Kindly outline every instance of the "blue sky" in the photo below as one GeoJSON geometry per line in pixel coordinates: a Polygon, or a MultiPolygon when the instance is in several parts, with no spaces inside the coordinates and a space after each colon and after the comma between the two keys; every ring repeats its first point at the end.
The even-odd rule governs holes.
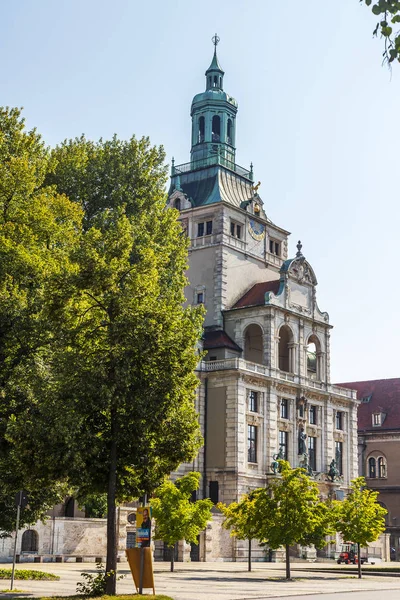
{"type": "Polygon", "coordinates": [[[398,377],[400,322],[397,305],[400,289],[397,262],[399,254],[399,127],[400,65],[394,66],[392,74],[381,64],[383,41],[371,38],[376,18],[356,0],[257,0],[171,1],[101,0],[1,0],[0,5],[0,104],[23,107],[28,126],[35,126],[50,146],[84,132],[90,139],[107,138],[116,132],[119,137],[149,135],[154,144],[164,144],[169,160],[173,154],[177,162],[188,162],[190,146],[190,105],[193,96],[204,89],[204,73],[212,58],[211,36],[217,31],[221,41],[218,47],[219,59],[225,72],[224,87],[239,103],[237,130],[237,163],[246,167],[253,161],[256,181],[261,180],[260,194],[271,220],[292,232],[289,252],[294,256],[297,240],[302,239],[303,252],[315,270],[318,280],[317,296],[320,309],[328,311],[333,325],[331,367],[333,382],[398,377]]]}

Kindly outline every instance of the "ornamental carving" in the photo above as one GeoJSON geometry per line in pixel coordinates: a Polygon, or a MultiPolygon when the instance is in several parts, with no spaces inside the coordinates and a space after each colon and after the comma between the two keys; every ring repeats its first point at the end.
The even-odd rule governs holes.
{"type": "Polygon", "coordinates": [[[290,275],[295,279],[301,284],[303,283],[312,284],[314,283],[313,278],[313,274],[308,264],[304,259],[299,259],[301,260],[294,261],[290,269],[290,275]]]}

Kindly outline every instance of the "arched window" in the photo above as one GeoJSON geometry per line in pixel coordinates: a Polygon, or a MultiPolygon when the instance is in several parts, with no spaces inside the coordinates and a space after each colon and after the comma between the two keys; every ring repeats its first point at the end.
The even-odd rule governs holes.
{"type": "Polygon", "coordinates": [[[210,88],[212,84],[212,80],[211,76],[208,77],[209,86],[210,88]]]}
{"type": "Polygon", "coordinates": [[[279,370],[287,372],[293,372],[294,366],[294,360],[293,353],[294,349],[291,345],[293,340],[293,334],[288,326],[285,325],[280,328],[279,334],[279,370]]]}
{"type": "Polygon", "coordinates": [[[179,198],[178,197],[175,201],[175,209],[180,210],[181,210],[181,199],[179,198]]]}
{"type": "Polygon", "coordinates": [[[22,536],[21,547],[21,552],[38,552],[38,535],[36,531],[30,529],[25,531],[22,536]]]}
{"type": "Polygon", "coordinates": [[[370,457],[368,461],[368,477],[372,478],[376,478],[376,461],[374,457],[370,457]]]}
{"type": "Polygon", "coordinates": [[[219,87],[222,88],[222,77],[219,77],[219,87]]]}
{"type": "Polygon", "coordinates": [[[259,325],[254,324],[247,327],[245,334],[244,353],[244,359],[255,363],[262,364],[263,362],[263,348],[262,331],[259,325]]]}
{"type": "Polygon", "coordinates": [[[308,340],[307,349],[307,377],[314,379],[321,379],[321,368],[320,347],[320,343],[318,339],[315,335],[311,335],[308,340]]]}
{"type": "Polygon", "coordinates": [[[205,138],[205,120],[204,116],[201,116],[199,119],[198,141],[198,143],[203,143],[205,138]]]}
{"type": "Polygon", "coordinates": [[[386,462],[384,458],[385,457],[379,457],[378,460],[378,477],[381,478],[385,478],[387,477],[387,473],[386,462]]]}
{"type": "Polygon", "coordinates": [[[217,87],[218,83],[218,77],[216,76],[214,76],[214,87],[217,87]]]}
{"type": "Polygon", "coordinates": [[[220,118],[218,115],[214,115],[212,121],[212,141],[215,142],[219,142],[220,140],[220,118]]]}
{"type": "Polygon", "coordinates": [[[232,120],[230,119],[228,119],[227,124],[227,142],[228,144],[232,144],[232,120]]]}

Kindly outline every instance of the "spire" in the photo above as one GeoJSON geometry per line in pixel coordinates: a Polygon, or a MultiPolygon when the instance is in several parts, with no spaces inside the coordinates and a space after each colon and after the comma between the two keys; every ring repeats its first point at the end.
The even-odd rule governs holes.
{"type": "Polygon", "coordinates": [[[214,53],[212,61],[210,65],[205,74],[206,76],[206,89],[223,89],[223,80],[224,72],[221,67],[218,61],[217,53],[216,48],[220,40],[220,39],[216,33],[212,39],[214,46],[214,53]]]}

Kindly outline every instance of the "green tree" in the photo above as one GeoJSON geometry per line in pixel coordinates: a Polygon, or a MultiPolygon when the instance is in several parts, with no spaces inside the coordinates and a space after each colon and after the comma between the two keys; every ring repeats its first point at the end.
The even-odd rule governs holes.
{"type": "MultiPolygon", "coordinates": [[[[201,310],[184,307],[183,289],[186,283],[187,240],[177,219],[176,211],[165,208],[165,157],[162,149],[151,147],[148,139],[121,141],[115,137],[109,141],[90,142],[83,138],[64,143],[52,153],[55,169],[46,177],[46,184],[54,186],[85,211],[79,247],[73,250],[74,270],[61,292],[68,295],[68,316],[60,325],[52,354],[51,369],[54,383],[52,393],[44,396],[38,408],[28,405],[23,417],[16,422],[12,433],[14,442],[37,477],[57,480],[66,476],[80,495],[107,494],[107,572],[115,572],[117,559],[116,504],[150,492],[182,462],[192,460],[202,442],[193,400],[198,381],[194,373],[199,357],[196,349],[202,330],[203,315],[201,310]],[[34,460],[26,444],[27,434],[35,450],[34,460]]],[[[107,579],[107,593],[115,594],[116,574],[107,579]]]]}
{"type": "Polygon", "coordinates": [[[360,2],[372,7],[373,14],[380,17],[373,32],[376,37],[379,33],[384,39],[384,47],[383,58],[389,65],[396,60],[400,63],[400,30],[395,31],[396,26],[400,23],[400,0],[360,0],[360,2]]]}
{"type": "Polygon", "coordinates": [[[327,504],[320,500],[317,482],[312,481],[303,468],[291,468],[287,461],[279,461],[281,468],[280,476],[269,481],[266,488],[259,488],[253,491],[254,503],[253,519],[257,530],[256,538],[268,544],[270,548],[276,549],[284,545],[286,556],[286,578],[290,580],[290,562],[289,549],[291,545],[296,544],[307,546],[314,544],[317,548],[322,547],[326,544],[326,537],[331,531],[331,521],[330,512],[327,504]]]}
{"type": "Polygon", "coordinates": [[[166,545],[171,548],[171,573],[174,569],[174,546],[179,540],[184,540],[188,543],[198,543],[197,538],[199,534],[206,526],[211,517],[211,509],[213,505],[210,499],[191,501],[192,493],[199,489],[200,474],[196,472],[191,472],[179,478],[175,483],[167,479],[159,486],[151,503],[153,514],[156,520],[155,539],[163,540],[166,545]]]}
{"type": "MultiPolygon", "coordinates": [[[[27,131],[19,109],[0,108],[0,530],[7,534],[14,530],[16,509],[14,501],[15,494],[22,489],[28,492],[30,505],[21,512],[21,526],[39,519],[51,505],[59,501],[64,491],[60,484],[38,478],[25,463],[23,455],[13,442],[11,434],[16,421],[22,417],[28,405],[35,409],[43,396],[50,393],[52,385],[49,368],[49,362],[59,323],[63,319],[65,306],[61,299],[60,291],[66,278],[75,270],[69,254],[77,247],[82,217],[82,209],[53,188],[45,185],[45,178],[53,167],[51,155],[35,130],[27,131]]],[[[26,439],[27,452],[34,452],[26,439]]]]}
{"type": "Polygon", "coordinates": [[[230,530],[231,536],[235,536],[239,539],[248,540],[248,546],[249,550],[248,557],[248,571],[251,571],[251,543],[252,539],[257,539],[259,532],[259,527],[255,517],[255,501],[253,492],[244,496],[239,503],[234,502],[229,505],[220,503],[216,506],[223,512],[225,519],[222,524],[223,528],[230,530]]]}
{"type": "Polygon", "coordinates": [[[385,516],[388,511],[377,502],[378,492],[366,488],[365,479],[361,476],[352,481],[351,490],[344,501],[335,501],[334,509],[335,521],[335,528],[342,536],[345,541],[351,541],[357,544],[358,552],[358,577],[362,578],[361,561],[361,547],[365,546],[370,542],[375,541],[385,529],[385,516]]]}

